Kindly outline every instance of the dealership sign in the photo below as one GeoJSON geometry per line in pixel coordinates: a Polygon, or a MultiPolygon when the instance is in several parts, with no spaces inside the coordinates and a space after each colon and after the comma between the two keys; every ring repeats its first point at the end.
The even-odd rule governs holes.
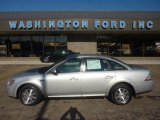
{"type": "MultiPolygon", "coordinates": [[[[33,20],[25,20],[27,21],[22,20],[18,21],[16,20],[13,20],[9,21],[9,28],[14,30],[15,29],[29,29],[27,30],[36,29],[66,29],[64,30],[71,29],[105,29],[125,29],[128,25],[126,21],[122,20],[33,20]]],[[[154,22],[150,20],[146,21],[141,20],[139,21],[133,20],[132,22],[131,20],[130,27],[133,29],[152,29],[154,26],[154,22]]]]}

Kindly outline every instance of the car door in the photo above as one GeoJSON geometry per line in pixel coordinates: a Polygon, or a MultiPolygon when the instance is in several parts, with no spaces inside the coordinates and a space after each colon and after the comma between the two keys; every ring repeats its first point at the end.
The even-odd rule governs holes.
{"type": "Polygon", "coordinates": [[[46,90],[48,97],[70,97],[81,96],[81,75],[82,77],[81,68],[81,59],[76,58],[72,59],[71,59],[61,64],[55,68],[52,69],[56,69],[57,73],[56,75],[51,72],[48,72],[45,79],[46,79],[46,90]]]}
{"type": "Polygon", "coordinates": [[[82,96],[104,96],[106,92],[107,88],[107,85],[113,80],[115,80],[115,71],[111,71],[110,68],[109,64],[108,64],[107,60],[98,58],[87,58],[84,60],[85,72],[83,73],[82,86],[82,96]]]}

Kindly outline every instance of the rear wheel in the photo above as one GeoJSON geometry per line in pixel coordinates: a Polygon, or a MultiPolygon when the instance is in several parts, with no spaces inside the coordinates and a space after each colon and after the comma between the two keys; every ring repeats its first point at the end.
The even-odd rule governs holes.
{"type": "Polygon", "coordinates": [[[19,98],[22,104],[29,106],[37,104],[41,101],[42,97],[41,91],[35,86],[33,85],[26,85],[22,87],[19,92],[19,98]]]}
{"type": "Polygon", "coordinates": [[[114,86],[111,90],[109,96],[110,99],[113,103],[121,105],[125,105],[125,104],[129,103],[132,97],[132,92],[130,87],[125,84],[118,84],[114,86]]]}
{"type": "Polygon", "coordinates": [[[49,63],[49,58],[48,57],[44,57],[43,60],[44,63],[49,63]]]}

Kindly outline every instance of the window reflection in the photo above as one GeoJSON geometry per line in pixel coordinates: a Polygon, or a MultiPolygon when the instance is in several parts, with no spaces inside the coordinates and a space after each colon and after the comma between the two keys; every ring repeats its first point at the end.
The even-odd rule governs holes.
{"type": "Polygon", "coordinates": [[[21,45],[20,49],[21,47],[21,56],[23,57],[27,57],[32,56],[33,52],[32,41],[31,40],[31,36],[21,36],[21,42],[20,47],[21,45]]]}
{"type": "Polygon", "coordinates": [[[56,51],[65,50],[67,49],[67,37],[65,36],[44,36],[44,48],[45,54],[48,54],[52,53],[56,51]]]}
{"type": "Polygon", "coordinates": [[[157,46],[156,43],[158,43],[160,41],[159,38],[160,36],[158,35],[154,35],[154,38],[152,34],[149,35],[145,34],[143,35],[139,34],[133,35],[135,34],[121,34],[123,35],[119,34],[121,35],[103,35],[97,36],[97,52],[100,54],[112,56],[133,56],[140,57],[144,56],[149,57],[156,56],[160,56],[160,51],[157,46]]]}
{"type": "MultiPolygon", "coordinates": [[[[159,41],[160,35],[158,34],[110,34],[108,35],[98,35],[97,38],[97,52],[100,54],[114,56],[133,56],[140,57],[144,56],[149,57],[156,56],[160,56],[160,39],[159,41]]],[[[59,35],[2,35],[4,36],[0,36],[0,56],[4,56],[23,57],[31,57],[33,56],[38,57],[42,55],[42,54],[51,53],[57,51],[67,50],[67,36],[59,35]]]]}
{"type": "Polygon", "coordinates": [[[44,50],[43,41],[43,36],[32,36],[32,56],[41,56],[42,55],[44,50]]]}
{"type": "Polygon", "coordinates": [[[38,57],[42,55],[43,54],[47,53],[51,53],[55,51],[62,50],[66,50],[67,48],[67,36],[48,36],[30,35],[17,35],[13,36],[1,36],[0,39],[0,56],[5,56],[22,57],[38,57]]]}
{"type": "Polygon", "coordinates": [[[21,55],[21,41],[20,36],[9,36],[9,40],[8,40],[10,45],[8,46],[11,47],[10,50],[10,55],[16,57],[20,57],[21,55]]]}
{"type": "Polygon", "coordinates": [[[0,37],[0,56],[9,56],[9,47],[10,49],[9,44],[9,40],[7,36],[2,36],[4,37],[0,37]],[[7,48],[8,48],[8,49],[7,50],[7,48]]]}

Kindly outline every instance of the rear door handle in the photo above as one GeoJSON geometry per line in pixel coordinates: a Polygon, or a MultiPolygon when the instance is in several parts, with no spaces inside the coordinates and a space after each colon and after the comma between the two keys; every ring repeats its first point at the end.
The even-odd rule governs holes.
{"type": "Polygon", "coordinates": [[[104,78],[109,79],[115,78],[112,76],[107,76],[104,78]]]}
{"type": "Polygon", "coordinates": [[[74,81],[78,80],[78,78],[73,77],[68,80],[74,81]]]}
{"type": "Polygon", "coordinates": [[[46,80],[42,79],[40,81],[44,82],[46,80]]]}

